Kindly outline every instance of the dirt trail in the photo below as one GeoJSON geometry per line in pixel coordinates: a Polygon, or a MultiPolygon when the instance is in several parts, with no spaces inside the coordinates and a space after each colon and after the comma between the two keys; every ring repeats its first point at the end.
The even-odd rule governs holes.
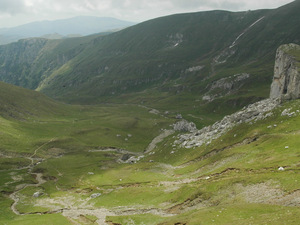
{"type": "MultiPolygon", "coordinates": [[[[37,183],[33,184],[22,184],[17,186],[15,191],[8,196],[13,200],[13,204],[11,205],[11,209],[16,215],[20,215],[37,214],[37,215],[55,213],[60,213],[76,224],[80,219],[83,215],[92,215],[98,218],[96,222],[101,225],[108,224],[105,222],[107,216],[114,216],[129,215],[144,214],[148,213],[161,216],[166,217],[174,216],[174,214],[168,213],[164,210],[157,208],[142,209],[140,208],[127,208],[129,207],[111,209],[110,210],[103,208],[94,209],[93,205],[90,205],[86,202],[84,202],[78,207],[75,206],[76,200],[70,200],[68,204],[61,199],[60,200],[52,199],[48,199],[48,201],[44,199],[39,199],[39,201],[43,202],[41,205],[45,204],[51,208],[51,205],[56,205],[55,207],[46,212],[26,213],[22,213],[18,211],[17,206],[20,200],[18,196],[21,191],[28,187],[39,187],[47,181],[43,179],[43,173],[32,173],[32,171],[37,164],[44,159],[37,159],[36,156],[39,150],[46,145],[54,140],[53,138],[36,149],[35,149],[32,155],[27,158],[31,161],[30,165],[29,165],[21,169],[28,169],[28,173],[35,176],[37,183]]],[[[130,154],[140,156],[150,152],[155,148],[157,144],[170,135],[175,132],[172,130],[164,130],[161,134],[154,138],[147,148],[144,153],[140,153],[132,152],[122,149],[110,148],[94,150],[89,150],[89,152],[114,152],[122,154],[130,154]]],[[[177,167],[172,167],[166,164],[160,165],[169,169],[174,169],[177,167]]],[[[59,172],[58,170],[59,175],[63,175],[59,172]]]]}
{"type": "Polygon", "coordinates": [[[101,149],[89,150],[89,152],[113,152],[123,154],[127,154],[136,155],[138,156],[143,154],[135,152],[128,151],[124,149],[112,148],[107,148],[105,149],[101,149]]]}
{"type": "Polygon", "coordinates": [[[11,205],[11,209],[15,214],[20,215],[26,215],[26,213],[20,213],[17,209],[16,207],[20,199],[19,200],[18,194],[19,192],[28,187],[37,187],[45,183],[47,181],[42,178],[43,174],[41,173],[31,173],[36,176],[36,180],[39,182],[35,184],[22,184],[18,186],[16,191],[9,195],[9,197],[15,202],[11,205]]]}
{"type": "MultiPolygon", "coordinates": [[[[24,189],[28,187],[38,187],[46,182],[47,181],[42,178],[43,174],[41,173],[33,173],[31,172],[33,169],[35,165],[34,162],[34,158],[40,149],[47,144],[53,141],[54,139],[53,137],[52,139],[35,149],[33,154],[27,158],[32,161],[31,162],[30,165],[23,168],[21,169],[28,169],[28,173],[35,176],[35,178],[37,182],[36,184],[22,184],[17,186],[15,191],[11,194],[8,196],[14,201],[13,204],[11,206],[11,210],[17,215],[26,215],[26,213],[20,213],[17,209],[17,205],[20,200],[18,196],[18,193],[24,189]]],[[[41,162],[42,160],[38,161],[41,162]]]]}

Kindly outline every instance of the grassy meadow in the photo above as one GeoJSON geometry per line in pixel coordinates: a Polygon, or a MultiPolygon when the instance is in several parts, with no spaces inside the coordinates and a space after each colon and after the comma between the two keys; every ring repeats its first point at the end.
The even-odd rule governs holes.
{"type": "Polygon", "coordinates": [[[40,96],[39,104],[33,101],[20,100],[26,107],[8,101],[6,106],[18,110],[18,116],[2,109],[0,137],[0,181],[1,203],[0,224],[94,224],[99,223],[126,224],[231,224],[233,221],[238,224],[298,224],[300,213],[298,198],[299,194],[299,152],[300,100],[288,102],[273,110],[273,115],[264,120],[246,124],[240,124],[210,144],[187,150],[173,143],[177,139],[178,131],[157,143],[153,151],[144,155],[137,163],[119,163],[123,155],[136,156],[142,155],[149,143],[165,129],[171,129],[170,125],[175,122],[176,111],[154,113],[148,108],[139,105],[111,104],[95,106],[80,106],[57,103],[40,96]],[[10,206],[15,202],[9,197],[14,192],[19,199],[15,207],[21,215],[13,213],[10,206]],[[41,173],[45,182],[40,184],[33,173],[41,173]],[[291,116],[281,114],[286,109],[295,113],[291,116]],[[43,193],[38,197],[32,197],[37,192],[43,193]],[[43,109],[50,105],[49,111],[43,109]]]}

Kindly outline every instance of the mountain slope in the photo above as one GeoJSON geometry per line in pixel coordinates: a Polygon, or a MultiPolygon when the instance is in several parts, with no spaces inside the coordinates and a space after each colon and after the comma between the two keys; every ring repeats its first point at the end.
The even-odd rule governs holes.
{"type": "Polygon", "coordinates": [[[47,116],[52,115],[50,114],[61,112],[66,109],[64,105],[60,103],[54,101],[48,97],[38,92],[29,90],[19,87],[1,82],[0,83],[0,116],[12,120],[10,119],[24,120],[28,118],[40,117],[47,116]]]}
{"type": "Polygon", "coordinates": [[[24,65],[20,61],[17,65],[4,50],[10,51],[14,45],[0,46],[1,79],[13,83],[38,90],[50,96],[63,101],[81,103],[120,102],[142,103],[163,110],[169,110],[181,112],[186,117],[200,124],[207,120],[196,118],[198,114],[205,115],[212,111],[216,112],[215,116],[219,118],[251,102],[267,97],[273,71],[275,48],[284,43],[299,43],[299,16],[300,0],[294,2],[274,10],[261,10],[235,13],[223,11],[216,11],[174,15],[148,21],[115,33],[105,36],[94,36],[83,38],[63,40],[51,42],[54,46],[62,46],[62,49],[42,47],[28,70],[23,72],[24,65]],[[17,79],[13,80],[8,75],[14,67],[6,67],[9,63],[20,69],[15,75],[17,79]],[[239,85],[231,85],[234,79],[239,80],[239,85]],[[17,81],[20,75],[22,82],[17,81]],[[32,80],[28,86],[28,80],[32,80]]]}
{"type": "MultiPolygon", "coordinates": [[[[52,90],[59,85],[73,86],[59,91],[63,93],[72,92],[72,87],[83,89],[91,85],[89,78],[94,83],[103,83],[106,87],[99,89],[92,87],[98,95],[115,93],[136,88],[141,88],[145,85],[167,82],[166,88],[171,88],[169,80],[175,80],[179,78],[181,85],[190,84],[190,80],[201,82],[201,77],[205,78],[212,75],[224,74],[224,70],[233,67],[247,65],[247,71],[258,64],[272,63],[276,48],[284,42],[297,42],[299,35],[299,18],[298,11],[300,3],[298,1],[276,10],[235,13],[217,11],[178,15],[158,19],[146,22],[106,37],[97,38],[85,51],[86,56],[80,55],[70,62],[73,71],[71,76],[67,74],[62,75],[57,83],[53,78],[54,85],[50,83],[41,89],[46,93],[51,94],[47,87],[52,90]],[[188,78],[189,74],[185,74],[186,70],[198,66],[204,66],[203,70],[188,78]],[[246,33],[239,39],[234,47],[228,50],[237,37],[247,29],[246,33]],[[223,55],[230,55],[224,64],[220,62],[225,60],[220,57],[215,64],[217,56],[223,55]],[[67,79],[66,83],[62,84],[63,77],[67,79]],[[256,49],[251,45],[257,44],[256,49]],[[231,55],[227,51],[236,53],[231,55]]],[[[270,73],[271,77],[273,67],[269,65],[270,73]]],[[[244,68],[241,72],[247,72],[244,68]]]]}
{"type": "MultiPolygon", "coordinates": [[[[193,128],[193,132],[188,132],[184,129],[172,130],[187,122],[169,119],[167,115],[145,107],[131,105],[69,106],[69,110],[44,117],[37,117],[33,120],[20,121],[0,118],[0,178],[0,202],[1,208],[0,223],[7,224],[47,224],[163,224],[259,224],[298,224],[300,217],[299,165],[300,125],[300,99],[279,104],[277,100],[268,99],[255,103],[211,126],[200,130],[193,128]],[[193,144],[185,141],[189,136],[193,136],[193,144]],[[156,143],[148,152],[144,152],[152,143],[156,143]],[[205,141],[200,136],[209,137],[205,141]],[[226,131],[218,135],[221,129],[226,131]]],[[[3,90],[7,89],[17,97],[33,92],[1,83],[3,90]],[[14,94],[18,89],[19,95],[14,94]]],[[[279,48],[292,57],[298,67],[299,59],[299,46],[294,48],[279,48]]],[[[285,70],[284,77],[289,77],[294,71],[285,70]]],[[[4,101],[8,98],[0,92],[0,99],[4,101]]]]}
{"type": "Polygon", "coordinates": [[[2,81],[31,89],[36,89],[41,81],[51,74],[55,70],[62,66],[74,57],[85,48],[85,44],[95,37],[91,35],[84,38],[71,38],[67,40],[50,40],[39,38],[34,38],[20,41],[6,45],[0,46],[0,59],[1,63],[0,70],[0,77],[2,81]]]}

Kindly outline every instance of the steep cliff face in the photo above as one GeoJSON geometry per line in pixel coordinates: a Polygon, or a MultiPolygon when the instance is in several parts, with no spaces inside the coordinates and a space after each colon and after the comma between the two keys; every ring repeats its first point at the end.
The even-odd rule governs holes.
{"type": "Polygon", "coordinates": [[[48,40],[44,39],[29,39],[27,40],[21,40],[15,43],[8,45],[4,46],[0,46],[0,79],[5,82],[28,88],[34,89],[34,86],[38,85],[39,80],[29,76],[31,73],[33,65],[36,59],[39,55],[46,44],[48,40]]]}
{"type": "Polygon", "coordinates": [[[84,47],[84,42],[88,42],[91,38],[87,37],[88,38],[76,38],[60,40],[49,40],[41,38],[24,39],[14,43],[0,46],[0,80],[9,83],[31,89],[36,89],[42,81],[53,73],[57,69],[58,69],[81,52],[84,47]]]}
{"type": "Polygon", "coordinates": [[[279,98],[282,100],[287,100],[296,99],[300,98],[300,71],[299,73],[300,67],[299,65],[300,61],[300,46],[295,44],[286,44],[288,45],[283,45],[279,47],[276,53],[276,57],[274,71],[274,76],[273,81],[271,86],[270,97],[271,99],[279,98]]]}

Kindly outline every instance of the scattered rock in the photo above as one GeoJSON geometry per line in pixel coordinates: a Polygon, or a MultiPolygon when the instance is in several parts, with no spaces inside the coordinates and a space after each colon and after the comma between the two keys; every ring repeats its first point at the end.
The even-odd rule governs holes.
{"type": "Polygon", "coordinates": [[[156,115],[160,113],[159,111],[155,109],[151,109],[149,112],[149,113],[156,114],[156,115]]]}
{"type": "Polygon", "coordinates": [[[197,130],[196,126],[193,122],[189,122],[185,120],[182,120],[178,122],[173,125],[173,129],[176,131],[189,132],[195,132],[197,130]]]}
{"type": "Polygon", "coordinates": [[[296,113],[295,112],[291,112],[292,109],[290,108],[283,110],[281,114],[281,116],[287,116],[291,117],[295,115],[296,113]]]}
{"type": "Polygon", "coordinates": [[[214,96],[208,95],[206,95],[202,97],[203,102],[204,101],[206,101],[210,102],[214,100],[214,96]]]}
{"type": "Polygon", "coordinates": [[[123,155],[122,155],[121,159],[122,161],[126,161],[131,157],[133,156],[129,154],[125,154],[123,155]]]}
{"type": "Polygon", "coordinates": [[[94,175],[94,173],[92,172],[88,172],[88,175],[94,175]]]}
{"type": "Polygon", "coordinates": [[[250,76],[251,75],[246,73],[242,73],[240,74],[235,74],[235,75],[220,79],[215,81],[211,84],[209,84],[207,88],[210,87],[208,91],[202,98],[203,101],[207,101],[210,102],[214,100],[216,98],[225,96],[240,89],[245,83],[246,81],[250,76]]]}
{"type": "Polygon", "coordinates": [[[136,163],[142,159],[143,157],[144,159],[144,155],[139,155],[141,156],[132,156],[126,160],[121,160],[122,163],[130,163],[131,164],[136,163]]]}
{"type": "Polygon", "coordinates": [[[198,147],[204,144],[210,144],[212,140],[219,138],[222,135],[235,126],[242,123],[248,123],[253,122],[264,119],[272,114],[267,113],[279,105],[279,101],[276,99],[266,99],[261,101],[260,101],[250,105],[235,113],[224,117],[222,120],[217,122],[212,125],[205,127],[200,130],[197,130],[189,134],[182,134],[178,135],[177,140],[174,141],[174,144],[179,144],[183,147],[187,148],[198,147]]]}
{"type": "Polygon", "coordinates": [[[94,193],[89,197],[93,198],[96,198],[102,195],[100,194],[102,193],[94,193]]]}
{"type": "Polygon", "coordinates": [[[202,70],[205,66],[200,65],[198,66],[191,67],[187,69],[186,68],[186,72],[196,72],[202,70]]]}
{"type": "Polygon", "coordinates": [[[35,192],[33,195],[33,197],[37,198],[43,195],[45,193],[41,192],[37,191],[39,192],[35,192]]]}
{"type": "Polygon", "coordinates": [[[178,119],[183,119],[182,115],[181,114],[177,114],[175,118],[178,119]]]}

